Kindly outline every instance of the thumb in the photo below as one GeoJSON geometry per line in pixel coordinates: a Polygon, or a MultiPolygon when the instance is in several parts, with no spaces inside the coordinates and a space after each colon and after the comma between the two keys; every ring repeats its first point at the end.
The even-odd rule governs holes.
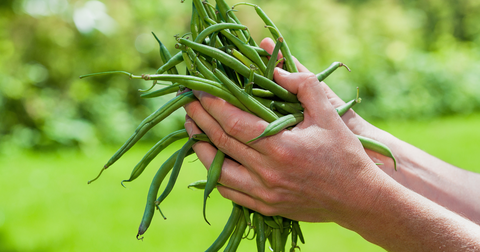
{"type": "Polygon", "coordinates": [[[314,74],[309,72],[295,73],[290,73],[280,68],[275,68],[274,77],[275,82],[290,92],[297,95],[297,97],[304,109],[304,121],[307,122],[311,120],[316,121],[311,123],[316,123],[320,124],[326,121],[329,117],[336,116],[335,110],[329,101],[324,89],[314,74]]]}

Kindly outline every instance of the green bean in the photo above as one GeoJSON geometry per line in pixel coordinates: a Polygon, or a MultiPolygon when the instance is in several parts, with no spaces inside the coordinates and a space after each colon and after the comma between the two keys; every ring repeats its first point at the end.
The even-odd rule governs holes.
{"type": "Polygon", "coordinates": [[[136,165],[131,173],[130,178],[121,182],[122,186],[124,182],[130,182],[140,176],[148,165],[158,154],[172,143],[178,140],[189,137],[185,129],[183,129],[171,133],[162,139],[150,149],[140,162],[136,165]]]}
{"type": "Polygon", "coordinates": [[[282,233],[283,231],[283,217],[279,216],[272,216],[273,220],[276,222],[279,227],[279,228],[281,231],[282,233]]]}
{"type": "Polygon", "coordinates": [[[350,70],[347,65],[344,64],[340,62],[334,62],[325,70],[321,72],[316,75],[318,80],[321,82],[322,81],[325,79],[338,68],[342,66],[344,66],[350,73],[350,70]]]}
{"type": "Polygon", "coordinates": [[[209,70],[197,56],[191,48],[187,48],[187,52],[189,56],[194,62],[197,69],[206,79],[216,82],[220,82],[216,76],[209,70]]]}
{"type": "Polygon", "coordinates": [[[270,123],[265,129],[262,134],[261,134],[257,137],[247,142],[248,143],[249,143],[258,139],[262,137],[270,136],[278,133],[282,130],[290,126],[296,125],[297,124],[302,121],[304,117],[302,113],[298,113],[294,114],[286,115],[270,123]]]}
{"type": "Polygon", "coordinates": [[[203,4],[205,9],[207,13],[209,18],[213,20],[216,20],[217,24],[219,22],[215,13],[216,11],[215,6],[214,6],[207,1],[208,0],[203,0],[202,3],[203,4]]]}
{"type": "Polygon", "coordinates": [[[224,23],[217,23],[219,24],[215,24],[208,27],[201,32],[194,41],[198,43],[202,43],[209,35],[215,32],[220,31],[226,29],[234,29],[245,30],[248,28],[245,26],[240,24],[224,23]]]}
{"type": "Polygon", "coordinates": [[[207,135],[203,133],[198,133],[200,134],[196,134],[192,135],[192,138],[198,141],[206,142],[211,143],[211,142],[207,135]]]}
{"type": "MultiPolygon", "coordinates": [[[[254,4],[243,3],[239,3],[231,7],[233,8],[238,5],[248,5],[254,7],[256,12],[258,15],[264,22],[271,32],[271,33],[276,41],[279,37],[283,37],[279,30],[275,25],[273,22],[259,6],[254,4]]],[[[293,59],[293,57],[288,46],[286,41],[284,41],[282,46],[281,51],[285,59],[285,63],[287,70],[287,71],[296,73],[298,70],[293,59]]]]}
{"type": "Polygon", "coordinates": [[[253,88],[252,91],[252,95],[257,97],[268,98],[273,98],[276,96],[272,92],[264,89],[253,88]]]}
{"type": "Polygon", "coordinates": [[[371,150],[388,157],[392,158],[394,163],[394,169],[397,170],[396,167],[396,160],[391,151],[386,145],[382,143],[372,139],[358,135],[356,135],[358,139],[359,139],[363,146],[363,147],[371,150]]]}
{"type": "Polygon", "coordinates": [[[207,174],[207,183],[204,191],[203,208],[203,215],[206,222],[210,225],[206,217],[206,201],[210,194],[216,186],[220,177],[225,156],[225,155],[222,151],[218,150],[211,164],[207,174]]]}
{"type": "Polygon", "coordinates": [[[250,47],[254,49],[260,56],[271,56],[271,54],[267,52],[267,51],[262,48],[255,46],[251,46],[250,44],[250,47]]]}
{"type": "Polygon", "coordinates": [[[188,71],[190,74],[191,75],[197,76],[195,66],[192,60],[188,55],[186,51],[186,48],[183,48],[182,51],[182,55],[188,71]]]}
{"type": "Polygon", "coordinates": [[[204,6],[201,1],[202,0],[193,0],[193,3],[197,10],[200,17],[207,27],[211,25],[216,24],[216,21],[212,20],[208,15],[206,10],[205,10],[204,6]]]}
{"type": "MultiPolygon", "coordinates": [[[[156,35],[152,32],[153,35],[157,41],[159,45],[160,49],[160,55],[162,62],[161,60],[162,65],[168,62],[172,57],[170,53],[163,43],[162,43],[156,35]]],[[[167,72],[170,74],[178,74],[178,72],[175,66],[174,66],[169,69],[167,69],[167,72]]]]}
{"type": "Polygon", "coordinates": [[[227,252],[232,252],[236,251],[243,236],[243,234],[247,226],[247,224],[245,218],[242,218],[240,217],[237,222],[235,231],[233,233],[224,251],[227,252]]]}
{"type": "Polygon", "coordinates": [[[274,228],[273,230],[272,241],[272,248],[274,252],[281,252],[284,251],[280,248],[282,248],[282,242],[281,229],[274,228]]]}
{"type": "Polygon", "coordinates": [[[192,183],[191,183],[186,187],[189,188],[193,188],[197,189],[204,190],[206,185],[207,180],[199,180],[197,181],[196,181],[192,183]]]}
{"type": "MultiPolygon", "coordinates": [[[[256,64],[261,72],[265,72],[266,68],[266,67],[257,52],[252,48],[230,33],[228,31],[224,30],[220,30],[220,34],[221,33],[238,48],[239,51],[256,64]]],[[[249,66],[250,64],[246,65],[249,66]]]]}
{"type": "Polygon", "coordinates": [[[215,68],[213,72],[230,91],[245,107],[253,113],[268,122],[273,122],[279,118],[268,108],[264,106],[237,86],[229,79],[222,73],[215,68]]]}
{"type": "Polygon", "coordinates": [[[179,89],[180,84],[179,83],[175,83],[164,88],[146,93],[140,95],[141,98],[152,98],[161,96],[177,92],[179,89]]]}
{"type": "Polygon", "coordinates": [[[179,52],[176,54],[169,60],[158,69],[157,68],[156,74],[161,74],[174,67],[180,63],[183,62],[183,57],[182,52],[179,52]]]}
{"type": "MultiPolygon", "coordinates": [[[[155,200],[160,186],[165,177],[173,167],[179,153],[179,151],[177,151],[168,158],[161,166],[155,175],[150,186],[148,191],[147,200],[143,216],[138,231],[137,235],[137,239],[144,239],[138,237],[144,234],[148,228],[150,224],[154,214],[155,208],[155,200]]],[[[188,155],[192,154],[194,152],[189,152],[188,155]]]]}
{"type": "Polygon", "coordinates": [[[305,240],[304,239],[303,234],[300,228],[299,223],[298,221],[292,221],[292,229],[296,229],[295,230],[302,243],[305,244],[305,240]]]}
{"type": "Polygon", "coordinates": [[[199,21],[200,17],[198,12],[196,8],[194,3],[192,1],[192,12],[190,25],[190,29],[192,33],[192,39],[195,40],[198,35],[198,34],[200,31],[198,30],[201,30],[201,26],[202,26],[199,21]]]}
{"type": "Polygon", "coordinates": [[[265,77],[270,80],[273,80],[273,76],[274,70],[277,64],[277,59],[278,53],[283,44],[283,37],[279,37],[277,40],[276,44],[272,53],[272,55],[269,61],[268,62],[267,67],[265,73],[265,77]]]}
{"type": "Polygon", "coordinates": [[[336,108],[336,110],[339,115],[339,116],[343,116],[348,110],[358,103],[362,102],[361,101],[361,99],[359,97],[359,90],[357,86],[357,94],[356,98],[336,108]]]}
{"type": "Polygon", "coordinates": [[[265,224],[264,220],[263,215],[260,214],[256,212],[254,212],[253,215],[254,225],[256,229],[257,236],[256,237],[257,251],[260,252],[265,252],[265,245],[266,241],[265,230],[265,224]]]}
{"type": "MultiPolygon", "coordinates": [[[[254,63],[247,57],[237,50],[233,49],[231,51],[232,56],[233,56],[244,64],[244,65],[249,67],[252,68],[251,66],[253,66],[256,68],[257,65],[254,63]]],[[[261,69],[257,69],[257,74],[264,74],[259,70],[261,69]]],[[[253,78],[252,79],[253,81],[253,78]]]]}
{"type": "Polygon", "coordinates": [[[192,147],[192,146],[198,141],[192,138],[187,141],[179,151],[170,175],[170,178],[167,185],[162,193],[157,199],[155,202],[155,204],[160,211],[159,205],[169,194],[172,190],[175,184],[182,166],[184,159],[189,151],[191,151],[192,147]]]}
{"type": "Polygon", "coordinates": [[[142,121],[140,125],[136,129],[134,133],[110,159],[100,172],[97,177],[89,181],[88,183],[92,182],[99,178],[103,171],[113,164],[115,162],[127,151],[153,127],[179,108],[197,99],[196,98],[191,91],[190,91],[179,95],[168,102],[152,114],[142,121]]]}
{"type": "Polygon", "coordinates": [[[238,204],[233,203],[233,208],[230,216],[224,228],[221,233],[211,246],[205,251],[208,252],[215,252],[219,250],[226,242],[234,230],[238,221],[242,214],[242,210],[241,206],[237,205],[238,204]]]}
{"type": "Polygon", "coordinates": [[[291,231],[291,224],[292,220],[285,218],[283,220],[283,230],[281,233],[281,251],[285,251],[285,249],[288,237],[291,231]]]}
{"type": "Polygon", "coordinates": [[[203,91],[223,99],[242,110],[249,112],[247,108],[232,95],[230,91],[219,83],[204,79],[192,76],[176,75],[151,75],[147,78],[159,80],[174,80],[180,84],[190,89],[195,90],[203,91]]]}
{"type": "MultiPolygon", "coordinates": [[[[242,23],[239,20],[232,11],[229,10],[233,9],[223,0],[216,0],[218,10],[221,15],[226,22],[231,22],[230,18],[229,17],[236,23],[238,24],[242,23]]],[[[247,31],[244,30],[242,31],[245,38],[247,37],[251,38],[247,31]]],[[[252,46],[256,46],[256,44],[254,40],[253,39],[249,39],[249,42],[252,46]]]]}
{"type": "Polygon", "coordinates": [[[252,226],[252,222],[250,216],[250,210],[248,208],[244,207],[242,207],[244,215],[245,221],[246,219],[247,226],[251,227],[252,226]]]}
{"type": "Polygon", "coordinates": [[[264,222],[265,224],[274,229],[279,229],[280,227],[275,221],[272,216],[263,216],[264,222]]]}
{"type": "Polygon", "coordinates": [[[297,113],[304,110],[303,106],[299,103],[292,103],[290,102],[276,101],[275,100],[271,102],[278,106],[285,107],[283,108],[289,109],[293,111],[298,111],[295,113],[297,113]],[[286,108],[287,107],[289,108],[286,108]]]}
{"type": "MultiPolygon", "coordinates": [[[[197,43],[184,39],[179,39],[180,43],[192,48],[194,50],[208,56],[216,59],[245,77],[248,77],[250,74],[250,69],[233,57],[225,53],[218,49],[197,43]]],[[[277,96],[282,99],[289,102],[299,102],[295,95],[289,92],[282,87],[262,76],[257,74],[255,74],[254,82],[258,85],[264,88],[269,90],[277,96]]]]}
{"type": "Polygon", "coordinates": [[[291,245],[290,252],[295,252],[295,249],[300,247],[297,246],[298,239],[298,235],[296,231],[297,230],[292,227],[291,233],[292,233],[291,241],[291,245]]]}

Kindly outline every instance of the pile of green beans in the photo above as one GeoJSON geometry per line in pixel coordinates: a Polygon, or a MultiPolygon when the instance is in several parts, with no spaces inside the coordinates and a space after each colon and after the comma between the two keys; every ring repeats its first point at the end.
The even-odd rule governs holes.
{"type": "MultiPolygon", "coordinates": [[[[154,98],[186,89],[203,91],[223,99],[242,110],[254,114],[270,123],[263,133],[249,142],[273,135],[297,124],[303,120],[303,108],[296,96],[275,83],[273,79],[274,68],[282,61],[284,69],[290,72],[298,71],[286,41],[276,26],[259,6],[242,2],[231,7],[223,0],[216,0],[215,6],[206,0],[192,0],[192,14],[189,35],[176,36],[178,52],[172,56],[157,36],[153,35],[159,44],[162,64],[154,74],[134,75],[124,71],[116,71],[90,74],[81,76],[81,78],[105,74],[123,74],[135,79],[153,80],[153,86],[140,95],[144,98],[154,98]],[[251,6],[263,21],[276,42],[272,55],[259,47],[251,36],[248,28],[240,23],[233,10],[238,5],[251,6]],[[156,86],[157,81],[170,82],[168,86],[151,91],[156,86]],[[186,67],[186,74],[181,75],[177,69],[183,61],[186,67]],[[282,52],[283,58],[277,59],[278,52],[282,52]]],[[[258,251],[265,251],[268,242],[271,249],[276,252],[284,251],[288,245],[291,252],[299,248],[298,241],[304,243],[303,235],[298,222],[279,216],[266,216],[242,206],[233,203],[232,212],[221,234],[206,251],[217,251],[225,246],[225,251],[236,251],[247,230],[253,231],[257,244],[258,251]],[[290,237],[290,244],[286,241],[290,237]]],[[[146,205],[137,236],[140,240],[151,223],[156,208],[165,219],[160,209],[160,205],[173,189],[185,158],[194,153],[192,146],[199,141],[209,142],[213,145],[205,134],[197,134],[188,139],[181,149],[176,152],[161,165],[153,179],[148,192],[146,205]],[[170,172],[170,176],[164,191],[158,196],[160,185],[170,172]]],[[[111,158],[92,182],[114,163],[153,127],[158,124],[176,110],[197,99],[190,90],[173,98],[141,122],[133,134],[111,158]]],[[[163,150],[175,141],[188,138],[187,132],[183,129],[169,134],[152,147],[134,168],[129,178],[121,182],[131,182],[141,175],[151,161],[163,150]]],[[[209,195],[216,187],[222,170],[225,154],[218,150],[207,174],[207,179],[195,182],[188,186],[204,190],[203,213],[206,223],[206,201],[209,195]]],[[[367,138],[357,136],[364,146],[394,159],[393,155],[387,146],[367,138]]],[[[341,66],[348,67],[341,62],[335,62],[316,76],[321,82],[341,66]]],[[[357,88],[357,97],[336,110],[340,117],[360,101],[357,88]]]]}

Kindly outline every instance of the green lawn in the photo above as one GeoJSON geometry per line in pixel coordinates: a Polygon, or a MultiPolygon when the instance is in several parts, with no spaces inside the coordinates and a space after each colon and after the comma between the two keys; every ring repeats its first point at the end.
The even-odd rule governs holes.
{"type": "MultiPolygon", "coordinates": [[[[215,191],[207,204],[207,215],[212,226],[205,223],[202,216],[202,200],[203,192],[191,190],[186,187],[190,182],[205,178],[206,173],[199,161],[195,161],[195,157],[190,157],[183,168],[176,186],[171,194],[164,202],[162,209],[169,219],[165,220],[156,215],[143,241],[136,241],[135,236],[143,212],[147,190],[156,168],[180,145],[174,146],[148,167],[145,173],[134,182],[127,184],[127,190],[120,186],[120,180],[128,178],[132,168],[150,147],[144,145],[135,147],[122,158],[119,163],[114,165],[105,172],[99,180],[89,185],[85,182],[97,175],[98,171],[114,152],[115,148],[91,148],[81,153],[68,151],[59,152],[54,154],[34,153],[20,153],[13,151],[0,157],[0,251],[204,251],[220,232],[228,216],[231,204],[215,191]]],[[[397,122],[377,123],[376,125],[444,160],[466,169],[480,172],[477,161],[480,139],[480,114],[475,115],[451,117],[427,122],[397,122]]],[[[330,223],[301,223],[307,244],[302,245],[302,251],[383,251],[383,249],[369,243],[353,232],[330,223]]],[[[255,241],[242,241],[239,251],[254,251],[255,241]]]]}

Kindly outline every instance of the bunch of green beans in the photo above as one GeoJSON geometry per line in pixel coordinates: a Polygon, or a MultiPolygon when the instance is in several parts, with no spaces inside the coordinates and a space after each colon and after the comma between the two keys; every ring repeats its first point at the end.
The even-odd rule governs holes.
{"type": "MultiPolygon", "coordinates": [[[[153,86],[140,95],[144,98],[153,98],[177,92],[186,88],[203,91],[223,99],[242,110],[254,114],[270,123],[263,133],[249,142],[273,135],[297,124],[303,120],[303,108],[296,96],[275,83],[273,79],[273,70],[281,61],[285,70],[292,72],[298,71],[286,41],[276,26],[259,6],[247,3],[239,3],[231,7],[223,0],[216,0],[215,6],[206,0],[192,0],[192,14],[189,35],[176,36],[178,52],[172,56],[169,51],[154,33],[155,38],[159,44],[162,64],[154,74],[134,75],[124,71],[114,71],[84,75],[79,78],[107,74],[123,74],[135,79],[153,80],[153,86]],[[272,56],[257,45],[250,34],[248,28],[240,23],[233,10],[238,5],[252,6],[269,30],[276,43],[272,56]],[[166,87],[151,91],[156,86],[157,81],[170,82],[166,87]],[[181,76],[177,68],[184,61],[187,73],[181,76]],[[278,52],[282,52],[283,58],[277,59],[278,52]]],[[[298,222],[279,216],[266,216],[234,203],[232,211],[223,231],[206,251],[217,251],[225,246],[225,251],[236,251],[241,240],[247,236],[245,231],[253,231],[258,251],[265,251],[268,242],[271,249],[276,252],[282,252],[289,245],[291,252],[299,248],[298,241],[304,243],[303,235],[298,222]],[[287,238],[291,237],[288,245],[287,238]]],[[[136,238],[140,239],[150,225],[156,208],[165,219],[159,206],[173,189],[180,171],[184,158],[194,153],[192,147],[197,141],[211,142],[205,134],[198,134],[193,136],[159,168],[151,183],[144,212],[136,238]],[[170,176],[164,191],[158,196],[160,185],[170,172],[170,176]]],[[[197,99],[190,90],[173,98],[141,122],[133,134],[111,158],[92,182],[114,163],[153,127],[158,124],[176,110],[197,99]]],[[[141,175],[151,161],[163,150],[175,141],[188,138],[187,132],[183,129],[171,133],[155,144],[134,168],[129,178],[121,182],[131,182],[141,175]]],[[[207,180],[196,181],[188,186],[204,190],[203,213],[206,223],[206,201],[209,195],[217,186],[225,156],[219,149],[207,173],[207,180]]],[[[365,147],[395,159],[387,146],[361,136],[357,137],[365,147]]],[[[335,62],[316,76],[321,82],[338,68],[344,66],[350,71],[343,63],[335,62]]],[[[344,105],[336,109],[340,117],[360,101],[357,88],[357,97],[344,105]]]]}

